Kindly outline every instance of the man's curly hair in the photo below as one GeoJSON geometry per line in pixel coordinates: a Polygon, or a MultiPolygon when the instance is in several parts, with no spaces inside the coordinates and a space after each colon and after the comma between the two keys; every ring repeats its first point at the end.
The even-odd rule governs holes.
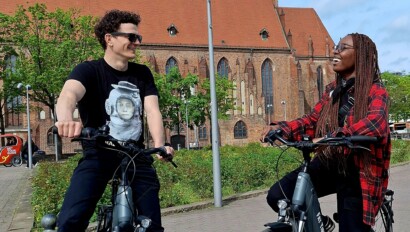
{"type": "Polygon", "coordinates": [[[133,12],[125,11],[115,9],[107,12],[100,20],[96,25],[94,29],[94,33],[104,50],[108,47],[105,41],[105,35],[108,33],[116,32],[119,28],[121,24],[126,23],[130,23],[134,24],[138,26],[141,20],[141,19],[139,15],[133,12]]]}

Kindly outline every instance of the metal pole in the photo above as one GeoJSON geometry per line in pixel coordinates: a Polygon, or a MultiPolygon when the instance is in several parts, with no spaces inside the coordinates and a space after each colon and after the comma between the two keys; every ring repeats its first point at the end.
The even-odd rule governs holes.
{"type": "Polygon", "coordinates": [[[217,103],[215,85],[214,62],[213,45],[212,22],[211,8],[211,4],[210,0],[207,0],[208,31],[209,52],[210,72],[210,79],[211,101],[211,113],[212,135],[212,140],[211,142],[213,154],[213,169],[214,191],[214,207],[221,207],[222,205],[221,175],[220,174],[220,164],[219,143],[218,130],[217,107],[217,103]]]}
{"type": "Polygon", "coordinates": [[[186,138],[187,150],[191,149],[189,147],[189,128],[188,113],[188,102],[189,101],[185,100],[186,110],[186,138]]]}
{"type": "Polygon", "coordinates": [[[32,141],[30,123],[30,117],[29,100],[29,93],[28,93],[31,88],[31,86],[30,85],[26,85],[26,93],[27,111],[27,119],[28,141],[27,139],[28,145],[28,150],[29,168],[31,169],[33,168],[32,161],[32,141]]]}

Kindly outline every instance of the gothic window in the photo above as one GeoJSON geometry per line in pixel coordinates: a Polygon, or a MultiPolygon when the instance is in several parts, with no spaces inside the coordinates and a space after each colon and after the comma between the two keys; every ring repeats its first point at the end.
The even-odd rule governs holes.
{"type": "Polygon", "coordinates": [[[219,62],[217,66],[217,72],[219,76],[224,78],[228,78],[229,67],[228,60],[226,58],[222,58],[219,62]]]}
{"type": "Polygon", "coordinates": [[[243,121],[239,121],[235,124],[234,129],[234,138],[236,139],[240,139],[247,138],[247,130],[246,125],[243,121]]]}
{"type": "Polygon", "coordinates": [[[54,144],[54,137],[53,128],[49,128],[47,132],[47,145],[49,146],[53,146],[54,144]]]}
{"type": "Polygon", "coordinates": [[[207,139],[207,129],[205,125],[200,127],[199,126],[198,135],[199,139],[204,140],[202,139],[207,139]]]}
{"type": "Polygon", "coordinates": [[[267,59],[263,62],[262,67],[262,74],[261,72],[262,80],[262,95],[264,96],[265,100],[265,113],[268,114],[272,114],[273,110],[270,109],[273,107],[273,85],[272,62],[267,59]]]}
{"type": "MultiPolygon", "coordinates": [[[[22,96],[16,96],[14,97],[7,97],[6,101],[7,109],[6,108],[7,113],[7,117],[6,126],[21,126],[22,124],[22,119],[23,115],[21,113],[23,109],[22,96]]],[[[8,78],[13,78],[9,75],[16,71],[16,68],[17,56],[13,55],[8,55],[5,59],[5,65],[4,70],[6,71],[5,73],[5,77],[8,78]]]]}
{"type": "Polygon", "coordinates": [[[167,60],[165,70],[166,74],[168,74],[170,72],[171,68],[176,67],[178,67],[178,64],[175,58],[173,57],[172,57],[167,60]]]}
{"type": "Polygon", "coordinates": [[[317,69],[317,85],[319,97],[319,99],[322,97],[323,93],[323,71],[321,66],[320,65],[317,69]]]}

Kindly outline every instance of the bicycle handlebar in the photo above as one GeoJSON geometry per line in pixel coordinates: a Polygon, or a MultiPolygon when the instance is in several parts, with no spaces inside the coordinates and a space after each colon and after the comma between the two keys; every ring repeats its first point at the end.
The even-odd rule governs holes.
{"type": "Polygon", "coordinates": [[[135,155],[141,153],[148,155],[151,155],[157,153],[167,161],[169,162],[176,168],[177,166],[173,160],[172,154],[168,154],[164,146],[156,148],[152,148],[146,149],[139,148],[133,140],[127,141],[121,141],[116,139],[109,135],[109,130],[108,126],[104,126],[98,129],[88,127],[82,129],[80,136],[71,140],[72,141],[96,141],[99,145],[103,143],[102,149],[107,148],[125,152],[128,154],[135,155]]]}
{"type": "Polygon", "coordinates": [[[305,140],[301,141],[291,142],[285,139],[282,135],[282,130],[278,129],[279,130],[274,130],[270,131],[264,139],[264,142],[268,142],[272,144],[276,140],[277,140],[288,146],[294,147],[300,150],[313,149],[320,146],[346,146],[350,148],[360,148],[364,149],[369,150],[368,148],[362,146],[354,145],[352,143],[374,143],[378,141],[378,138],[370,136],[356,135],[351,136],[347,137],[346,136],[338,137],[332,137],[324,138],[318,142],[314,143],[310,140],[305,140]]]}

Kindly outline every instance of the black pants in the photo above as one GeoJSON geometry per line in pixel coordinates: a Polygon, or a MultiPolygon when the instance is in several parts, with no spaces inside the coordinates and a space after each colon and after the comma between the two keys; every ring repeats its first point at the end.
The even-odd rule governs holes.
{"type": "MultiPolygon", "coordinates": [[[[78,231],[85,231],[98,201],[101,197],[108,182],[112,177],[115,170],[120,163],[120,159],[116,158],[111,155],[103,154],[99,153],[98,155],[87,155],[80,161],[73,174],[70,185],[66,193],[62,208],[58,217],[58,231],[65,231],[69,232],[78,231]]],[[[148,231],[153,232],[160,232],[165,231],[161,225],[161,219],[159,199],[159,181],[155,170],[150,164],[144,164],[137,167],[135,176],[131,185],[133,190],[133,196],[134,204],[138,210],[138,214],[146,216],[152,220],[152,224],[148,231]]]]}
{"type": "MultiPolygon", "coordinates": [[[[362,199],[360,183],[358,172],[353,170],[355,168],[351,168],[348,175],[342,175],[337,172],[337,167],[329,167],[322,165],[318,159],[313,159],[309,168],[309,172],[318,197],[322,197],[330,194],[337,193],[337,206],[339,221],[339,232],[370,232],[370,226],[363,223],[363,214],[362,199]]],[[[268,192],[267,198],[267,202],[274,211],[278,212],[277,201],[285,198],[292,199],[293,194],[298,174],[301,169],[296,169],[285,176],[278,182],[273,185],[268,192]]]]}

